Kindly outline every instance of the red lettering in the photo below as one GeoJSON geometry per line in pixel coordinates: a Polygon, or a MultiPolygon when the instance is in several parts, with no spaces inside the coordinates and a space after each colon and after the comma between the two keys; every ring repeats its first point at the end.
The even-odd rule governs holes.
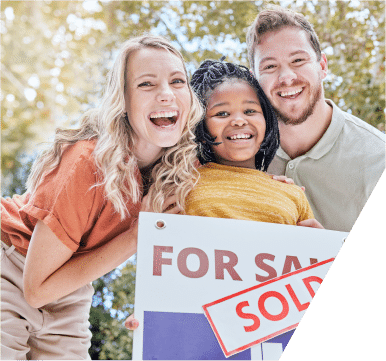
{"type": "Polygon", "coordinates": [[[312,298],[315,296],[315,293],[313,289],[310,284],[310,282],[319,282],[317,283],[321,284],[323,280],[320,278],[316,276],[311,276],[302,280],[309,292],[312,298]]]}
{"type": "Polygon", "coordinates": [[[283,295],[278,292],[274,291],[269,291],[260,296],[258,303],[258,306],[261,313],[266,319],[273,321],[277,321],[281,320],[287,316],[289,311],[289,307],[288,303],[283,295]],[[281,303],[283,307],[283,308],[282,312],[277,315],[273,315],[269,313],[268,312],[265,307],[265,301],[270,297],[274,297],[278,299],[281,303]]]}
{"type": "Polygon", "coordinates": [[[258,317],[256,315],[249,313],[245,313],[241,310],[245,307],[249,306],[249,305],[248,301],[243,301],[236,306],[236,312],[239,317],[245,319],[249,319],[253,320],[253,324],[250,326],[244,326],[244,328],[246,332],[250,332],[254,331],[258,329],[260,325],[260,321],[258,317]]]}
{"type": "Polygon", "coordinates": [[[196,248],[185,248],[179,253],[177,261],[178,268],[181,273],[185,276],[189,278],[199,278],[204,276],[207,272],[209,268],[209,261],[207,256],[205,252],[200,249],[196,248]],[[187,267],[187,258],[190,254],[194,254],[198,256],[200,261],[200,265],[197,271],[190,271],[187,267]]]}
{"type": "Polygon", "coordinates": [[[283,268],[282,275],[286,274],[291,272],[292,264],[294,265],[296,271],[297,270],[301,268],[302,268],[298,259],[296,256],[286,256],[285,262],[283,268]]]}
{"type": "Polygon", "coordinates": [[[296,295],[293,289],[290,285],[290,284],[285,285],[285,286],[287,290],[299,312],[303,311],[308,308],[310,303],[308,302],[304,303],[306,304],[301,304],[296,295]]]}
{"type": "Polygon", "coordinates": [[[222,250],[215,250],[215,279],[220,279],[224,280],[224,270],[226,269],[229,274],[232,278],[233,280],[237,280],[242,281],[242,280],[234,268],[238,262],[238,258],[236,254],[230,251],[222,250]],[[229,262],[224,262],[224,256],[227,256],[229,258],[229,262]]]}
{"type": "Polygon", "coordinates": [[[255,263],[259,268],[268,273],[268,276],[263,276],[256,274],[256,280],[260,282],[263,282],[273,278],[277,277],[277,273],[275,269],[273,267],[266,264],[264,262],[265,259],[272,261],[275,259],[275,256],[271,254],[265,253],[260,253],[262,254],[258,254],[255,258],[255,263]]]}
{"type": "Polygon", "coordinates": [[[310,265],[317,263],[319,261],[315,258],[310,258],[310,265]]]}
{"type": "Polygon", "coordinates": [[[173,253],[173,247],[159,246],[154,246],[153,259],[153,275],[156,276],[162,276],[162,264],[169,265],[173,264],[172,263],[172,259],[164,258],[162,258],[162,253],[164,252],[173,253]]]}

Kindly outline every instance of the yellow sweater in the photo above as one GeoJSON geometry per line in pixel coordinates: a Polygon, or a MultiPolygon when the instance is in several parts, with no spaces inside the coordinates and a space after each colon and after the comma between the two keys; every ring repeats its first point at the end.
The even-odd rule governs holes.
{"type": "Polygon", "coordinates": [[[200,175],[198,183],[189,194],[186,200],[185,213],[188,215],[247,220],[294,225],[299,221],[314,217],[310,206],[303,191],[297,185],[290,185],[274,180],[264,172],[252,169],[229,166],[213,163],[207,163],[199,169],[200,175]]]}

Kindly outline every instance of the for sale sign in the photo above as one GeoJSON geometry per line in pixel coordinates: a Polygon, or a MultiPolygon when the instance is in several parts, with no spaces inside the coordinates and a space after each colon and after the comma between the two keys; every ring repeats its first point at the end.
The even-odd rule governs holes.
{"type": "Polygon", "coordinates": [[[245,349],[296,328],[328,270],[333,260],[333,258],[290,273],[220,299],[203,306],[205,314],[208,319],[225,355],[228,357],[245,349]]]}
{"type": "MultiPolygon", "coordinates": [[[[141,325],[134,333],[133,359],[157,359],[168,360],[207,359],[214,360],[226,358],[216,337],[204,313],[202,306],[211,302],[282,276],[336,256],[347,233],[303,227],[238,220],[141,212],[139,219],[135,306],[135,315],[141,325]]],[[[289,331],[271,339],[233,355],[229,359],[262,360],[278,360],[294,331],[289,331]]],[[[272,298],[265,301],[267,311],[274,313],[269,307],[272,298]]],[[[248,313],[248,308],[242,307],[239,312],[248,313]]]]}

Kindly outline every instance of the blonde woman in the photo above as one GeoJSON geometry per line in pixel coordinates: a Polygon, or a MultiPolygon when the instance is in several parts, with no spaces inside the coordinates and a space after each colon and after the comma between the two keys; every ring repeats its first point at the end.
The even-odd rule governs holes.
{"type": "Polygon", "coordinates": [[[136,252],[137,234],[137,218],[140,210],[160,212],[177,213],[183,208],[186,195],[194,184],[196,149],[192,129],[201,118],[202,111],[198,101],[190,88],[182,55],[162,37],[142,36],[125,42],[109,75],[104,96],[99,107],[85,114],[78,130],[57,130],[53,145],[35,162],[27,183],[27,192],[1,201],[2,224],[1,229],[2,250],[1,351],[2,359],[89,359],[88,351],[91,337],[88,320],[93,291],[90,282],[115,268],[136,252]]]}

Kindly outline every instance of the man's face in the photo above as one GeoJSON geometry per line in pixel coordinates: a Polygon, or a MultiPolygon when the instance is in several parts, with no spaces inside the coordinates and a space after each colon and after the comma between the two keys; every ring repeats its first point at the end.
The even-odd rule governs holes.
{"type": "Polygon", "coordinates": [[[270,101],[278,116],[278,119],[287,124],[297,125],[305,121],[309,116],[313,114],[315,107],[323,97],[322,80],[327,76],[327,61],[324,53],[319,61],[315,52],[310,43],[307,33],[303,30],[292,27],[284,27],[284,28],[265,34],[255,49],[255,58],[254,69],[257,79],[270,101]]]}

